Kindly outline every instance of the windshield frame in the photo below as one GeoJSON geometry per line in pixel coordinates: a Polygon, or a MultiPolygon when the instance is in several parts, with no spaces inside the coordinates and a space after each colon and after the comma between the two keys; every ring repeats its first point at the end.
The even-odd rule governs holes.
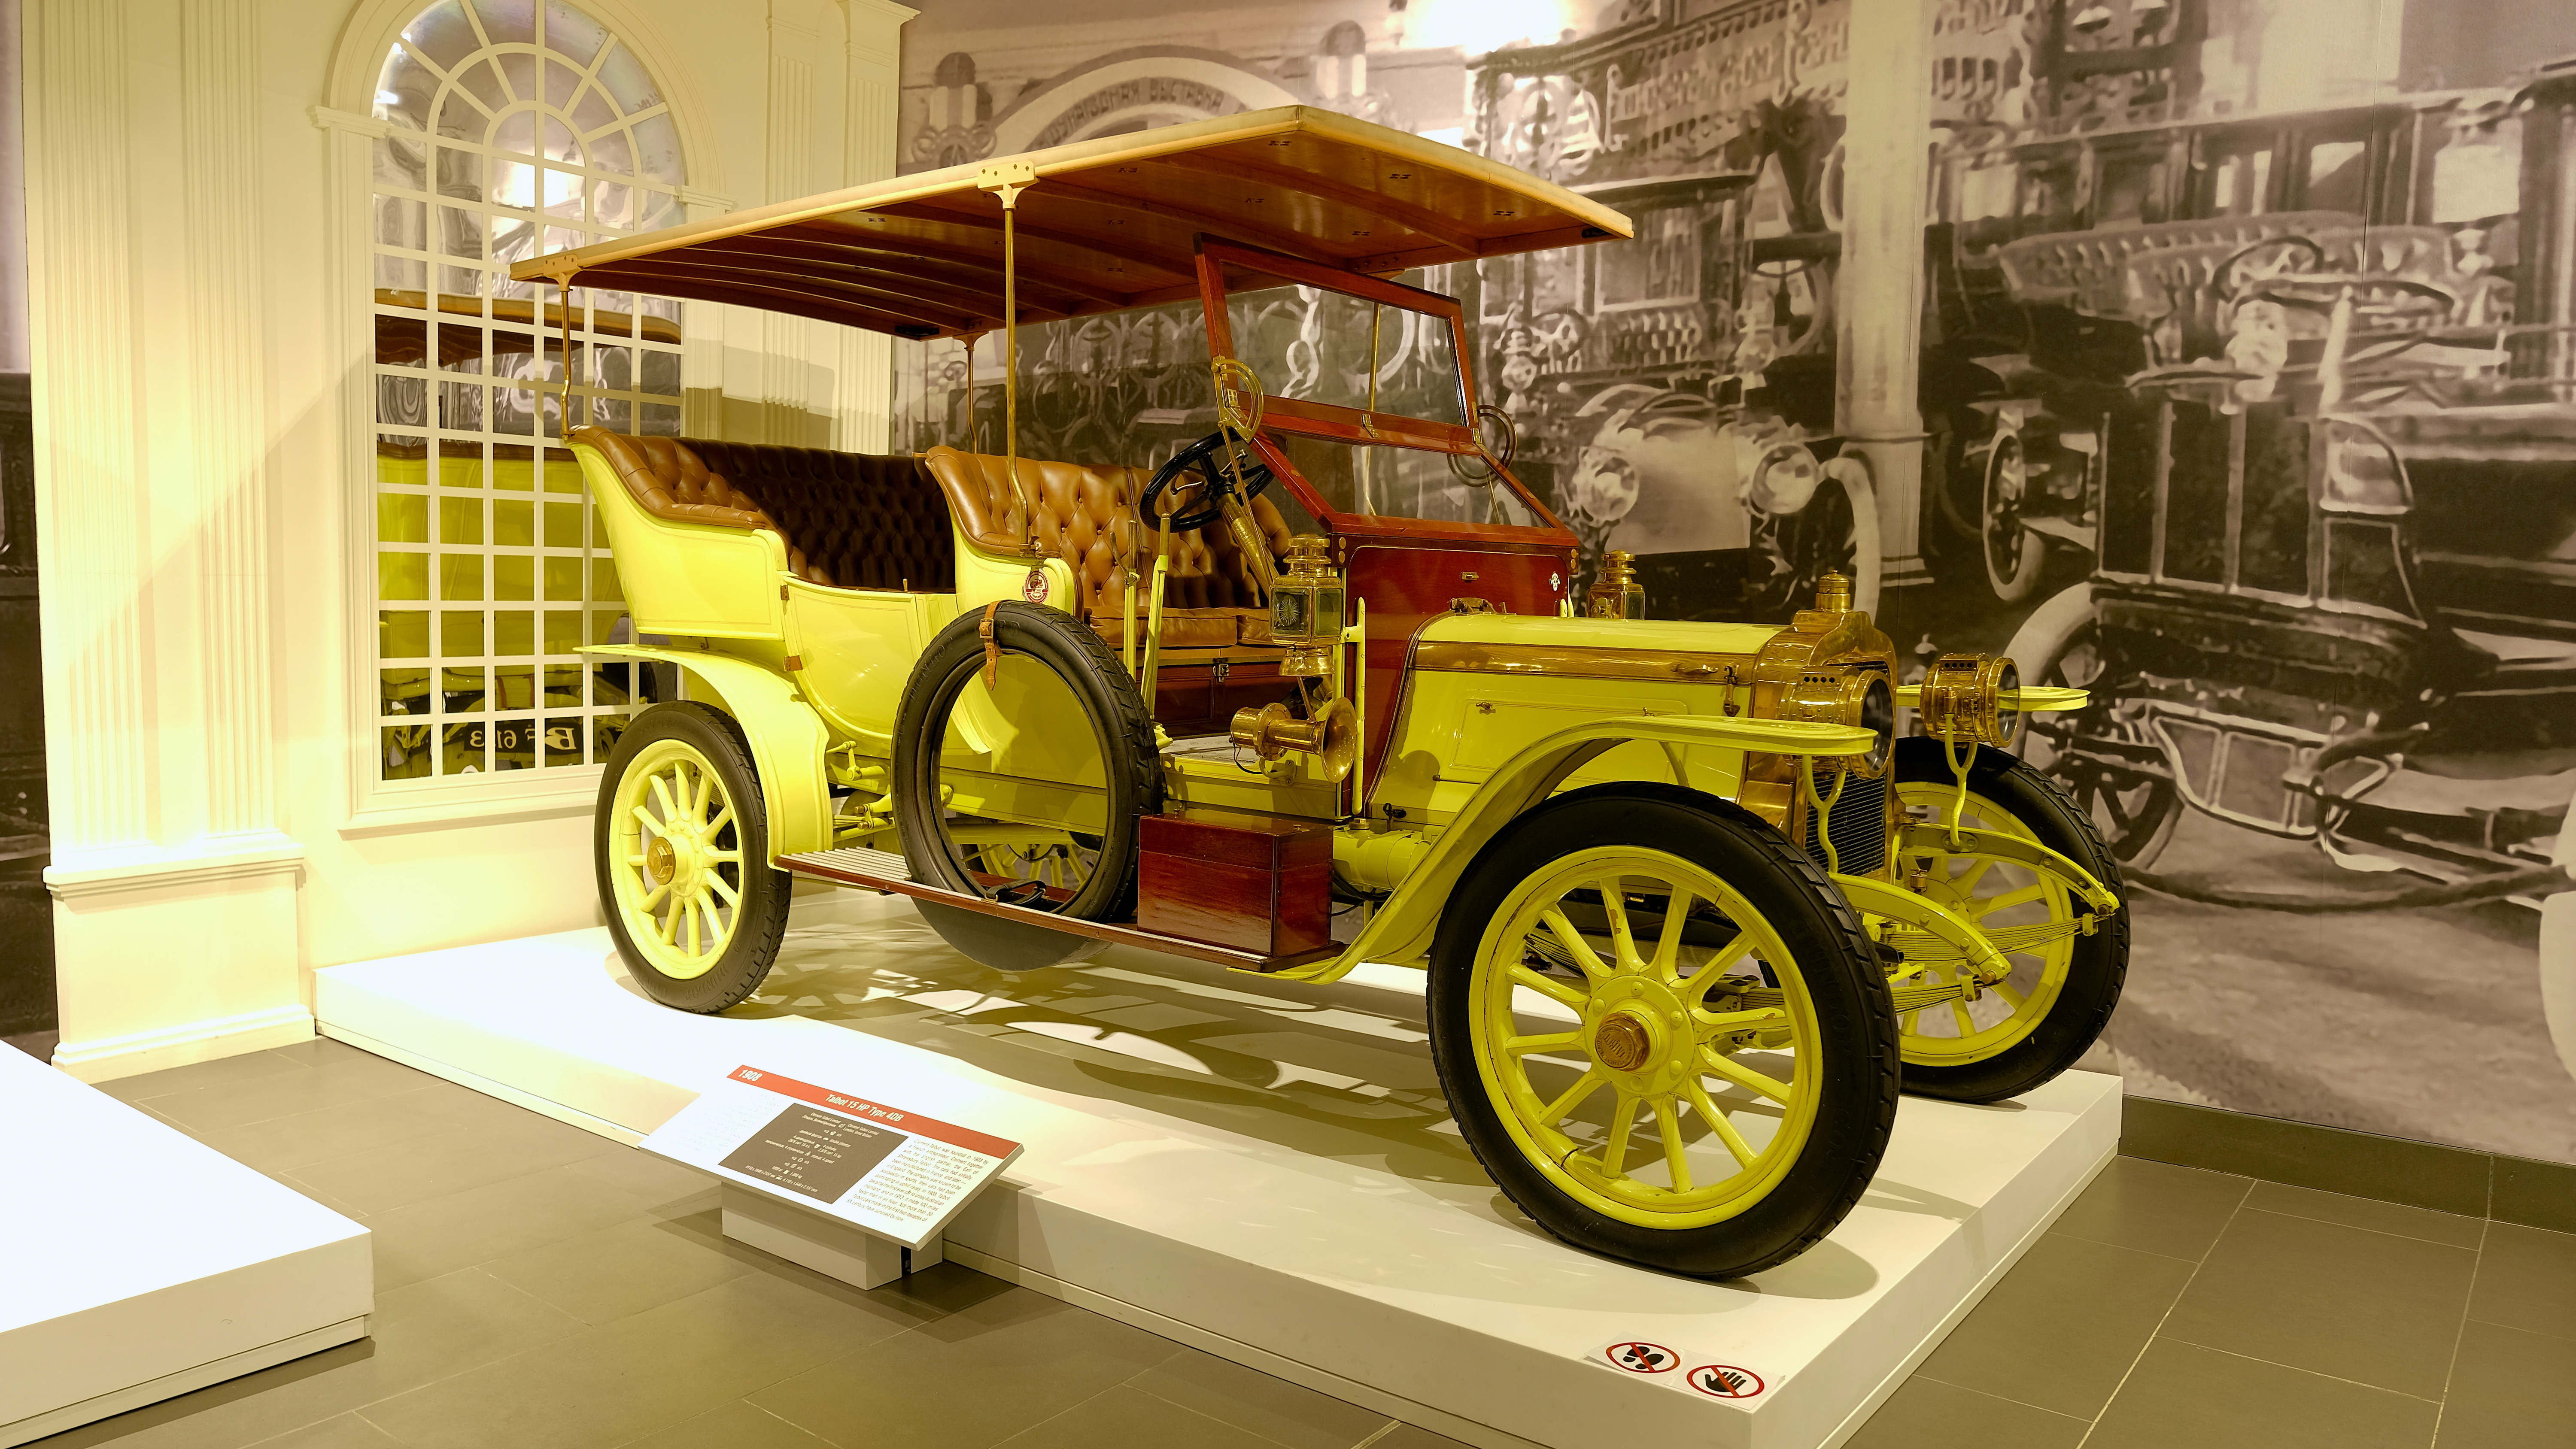
{"type": "MultiPolygon", "coordinates": [[[[1483,457],[1475,428],[1478,406],[1462,306],[1457,299],[1367,274],[1202,236],[1196,250],[1198,278],[1212,359],[1236,356],[1227,303],[1233,293],[1267,290],[1273,285],[1306,286],[1444,321],[1449,330],[1463,425],[1264,392],[1260,430],[1302,434],[1357,446],[1388,446],[1466,457],[1483,457]],[[1229,265],[1254,274],[1262,285],[1229,289],[1224,272],[1229,265]]],[[[1532,525],[1478,524],[1392,515],[1356,514],[1335,509],[1273,444],[1259,447],[1275,473],[1291,482],[1303,506],[1338,533],[1387,535],[1432,532],[1464,537],[1523,539],[1556,547],[1572,544],[1571,531],[1506,468],[1497,466],[1490,486],[1508,487],[1540,523],[1532,525]]]]}

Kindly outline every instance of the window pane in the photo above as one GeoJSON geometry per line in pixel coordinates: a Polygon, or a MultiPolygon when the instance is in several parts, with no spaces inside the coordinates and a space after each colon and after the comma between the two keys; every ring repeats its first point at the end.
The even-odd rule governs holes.
{"type": "Polygon", "coordinates": [[[376,112],[399,131],[373,142],[367,225],[375,245],[365,301],[376,317],[374,367],[364,379],[381,432],[364,486],[377,513],[379,597],[411,606],[380,610],[376,707],[381,720],[468,714],[474,721],[407,724],[382,740],[385,779],[595,765],[635,706],[623,682],[610,684],[603,665],[533,662],[564,658],[621,626],[623,587],[592,517],[577,459],[562,445],[567,372],[591,391],[570,416],[616,430],[675,436],[679,429],[681,310],[675,302],[610,291],[576,291],[571,351],[542,317],[554,289],[506,277],[512,262],[621,231],[679,221],[676,191],[686,180],[676,131],[655,78],[576,0],[441,0],[425,5],[382,66],[376,112]]]}

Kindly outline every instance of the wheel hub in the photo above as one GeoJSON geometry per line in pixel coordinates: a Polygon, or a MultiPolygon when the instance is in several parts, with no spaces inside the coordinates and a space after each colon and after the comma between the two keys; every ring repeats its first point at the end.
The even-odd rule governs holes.
{"type": "Polygon", "coordinates": [[[1602,1021],[1594,1035],[1594,1055],[1606,1066],[1618,1071],[1633,1072],[1646,1063],[1651,1051],[1652,1043],[1647,1026],[1634,1014],[1624,1011],[1611,1014],[1602,1021]]]}
{"type": "Polygon", "coordinates": [[[1594,1059],[1633,1093],[1666,1093],[1676,1090],[1684,1079],[1695,1074],[1699,1047],[1687,1008],[1675,991],[1651,977],[1624,974],[1598,986],[1587,1014],[1586,1033],[1594,1059]]]}
{"type": "Polygon", "coordinates": [[[650,883],[658,886],[670,882],[677,870],[676,853],[668,837],[656,837],[647,846],[644,853],[647,876],[650,883]]]}

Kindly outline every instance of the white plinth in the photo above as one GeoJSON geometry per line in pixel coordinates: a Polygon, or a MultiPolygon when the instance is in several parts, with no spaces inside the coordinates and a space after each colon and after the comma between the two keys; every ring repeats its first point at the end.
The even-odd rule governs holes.
{"type": "Polygon", "coordinates": [[[15,1050],[0,1048],[0,1241],[11,1245],[0,1289],[0,1446],[17,1445],[363,1336],[373,1304],[369,1231],[114,1098],[15,1050]]]}
{"type": "Polygon", "coordinates": [[[1907,1098],[1879,1178],[1838,1232],[1795,1262],[1742,1284],[1707,1284],[1646,1272],[1577,1252],[1538,1232],[1501,1200],[1445,1121],[1424,1041],[1418,972],[1374,969],[1331,988],[1302,987],[1119,949],[1080,965],[1009,977],[955,957],[903,904],[854,894],[800,902],[769,993],[718,1019],[653,1006],[615,972],[603,929],[338,967],[318,972],[316,1011],[325,1033],[632,1142],[736,1065],[754,1064],[846,1090],[898,1095],[911,1108],[1027,1144],[1026,1154],[946,1230],[948,1257],[1481,1446],[1628,1449],[1639,1443],[1810,1449],[1848,1435],[2117,1151],[2117,1079],[2072,1073],[2020,1102],[1982,1109],[1907,1098]],[[1596,1349],[1639,1339],[1762,1375],[1760,1396],[1726,1401],[1601,1366],[1596,1349]]]}
{"type": "Polygon", "coordinates": [[[942,1240],[936,1236],[917,1249],[851,1225],[726,1181],[719,1192],[723,1235],[864,1289],[872,1289],[944,1261],[942,1240]]]}

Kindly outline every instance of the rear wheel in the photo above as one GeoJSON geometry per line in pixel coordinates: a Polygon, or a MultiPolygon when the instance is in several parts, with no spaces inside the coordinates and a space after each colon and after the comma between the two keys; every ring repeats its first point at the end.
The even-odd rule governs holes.
{"type": "MultiPolygon", "coordinates": [[[[2129,925],[2125,907],[2083,931],[2077,919],[2089,909],[2070,888],[2023,865],[1965,850],[1903,852],[1899,880],[1922,876],[1919,892],[1973,921],[2012,968],[2002,980],[1976,983],[1965,960],[1932,949],[1913,951],[1889,982],[1897,997],[1906,1090],[1957,1101],[1992,1102],[2032,1091],[2073,1065],[2095,1042],[2120,998],[2127,966],[2129,925]],[[1903,998],[1909,990],[1967,984],[1975,999],[1952,998],[1907,1011],[1903,998]]],[[[1970,766],[1961,826],[2039,843],[2078,863],[2116,894],[2123,888],[2118,865],[2081,809],[2062,787],[2002,750],[1979,748],[1970,766]]],[[[1916,736],[1896,743],[1896,785],[1902,809],[1917,820],[1947,821],[1959,801],[1958,784],[1940,741],[1916,736]]]]}
{"type": "Polygon", "coordinates": [[[2033,716],[2022,749],[2029,764],[2062,781],[2118,861],[2145,869],[2160,853],[2175,832],[2182,804],[2173,781],[2162,771],[2157,746],[2117,696],[2122,680],[2111,671],[2102,643],[2089,585],[2079,584],[2048,600],[2027,619],[2006,650],[2030,684],[2089,689],[2095,697],[2084,710],[2033,716]]]}
{"type": "Polygon", "coordinates": [[[703,704],[675,701],[644,710],[620,737],[605,766],[594,824],[594,859],[600,899],[614,940],[635,984],[664,1005],[699,1013],[719,1012],[749,996],[765,978],[783,936],[791,890],[788,875],[768,867],[765,808],[754,766],[732,720],[703,704]]]}
{"type": "Polygon", "coordinates": [[[1780,834],[1734,805],[1670,787],[1619,785],[1574,792],[1532,810],[1480,853],[1450,905],[1433,952],[1429,990],[1434,1057],[1460,1131],[1499,1188],[1540,1226],[1576,1246],[1651,1268],[1716,1279],[1755,1273],[1796,1256],[1839,1224],[1874,1174],[1892,1126],[1899,1084],[1893,1015],[1859,919],[1826,878],[1780,834]]]}

